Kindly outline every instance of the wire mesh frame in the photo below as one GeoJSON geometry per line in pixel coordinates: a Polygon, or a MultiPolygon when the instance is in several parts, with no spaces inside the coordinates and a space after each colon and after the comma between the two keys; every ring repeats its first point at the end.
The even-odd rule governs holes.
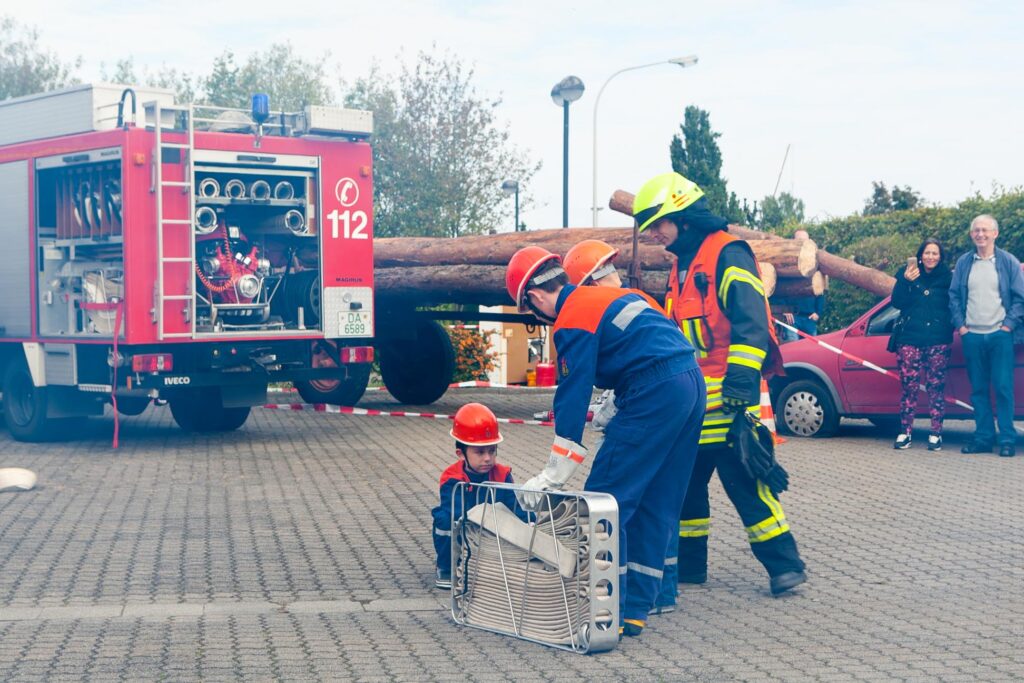
{"type": "Polygon", "coordinates": [[[525,558],[500,535],[496,505],[500,491],[520,489],[513,485],[486,482],[481,484],[458,482],[453,492],[451,515],[451,610],[454,621],[458,624],[583,654],[611,650],[617,646],[619,621],[618,508],[614,497],[608,494],[585,492],[548,492],[535,517],[525,558]],[[526,608],[531,595],[531,575],[538,576],[533,549],[538,531],[560,541],[554,544],[556,556],[564,550],[561,541],[575,539],[577,543],[572,578],[559,577],[559,587],[546,624],[568,636],[546,637],[530,626],[526,608]],[[492,594],[490,604],[496,611],[489,623],[480,623],[471,613],[479,596],[474,571],[480,569],[482,560],[473,561],[475,551],[483,556],[481,544],[488,541],[495,549],[500,576],[501,608],[497,607],[492,594]],[[467,519],[468,510],[480,503],[485,504],[483,523],[492,522],[493,533],[467,519]],[[565,519],[556,517],[558,510],[575,512],[571,525],[567,527],[565,519]],[[495,624],[502,617],[511,629],[495,624]],[[522,574],[522,581],[515,579],[510,573],[522,574]],[[480,492],[467,495],[474,487],[480,487],[480,492]],[[557,611],[559,622],[550,621],[557,611]]]}

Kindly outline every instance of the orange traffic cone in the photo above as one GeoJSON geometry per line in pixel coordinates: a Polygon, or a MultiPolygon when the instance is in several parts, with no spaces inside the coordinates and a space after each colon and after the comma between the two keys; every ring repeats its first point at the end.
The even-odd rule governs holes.
{"type": "Polygon", "coordinates": [[[761,382],[760,405],[760,421],[767,426],[772,434],[775,445],[781,445],[787,441],[784,437],[778,435],[775,418],[767,383],[763,378],[761,382]]]}

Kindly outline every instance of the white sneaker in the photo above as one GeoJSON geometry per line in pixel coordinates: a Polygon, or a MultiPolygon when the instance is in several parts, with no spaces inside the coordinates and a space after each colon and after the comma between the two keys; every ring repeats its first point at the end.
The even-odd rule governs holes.
{"type": "Polygon", "coordinates": [[[911,445],[911,434],[899,434],[896,439],[893,446],[894,449],[900,449],[898,450],[908,449],[911,445]]]}
{"type": "Polygon", "coordinates": [[[939,435],[931,434],[928,438],[928,451],[942,451],[942,437],[939,435]]]}

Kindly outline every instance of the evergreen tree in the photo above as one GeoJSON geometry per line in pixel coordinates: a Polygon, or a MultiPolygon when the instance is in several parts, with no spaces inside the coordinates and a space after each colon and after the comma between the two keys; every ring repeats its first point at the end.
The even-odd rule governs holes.
{"type": "Polygon", "coordinates": [[[673,136],[670,147],[672,169],[698,184],[704,192],[711,211],[724,217],[731,222],[743,222],[745,218],[744,210],[735,193],[728,191],[726,179],[721,176],[722,156],[717,140],[722,135],[712,129],[708,112],[692,105],[685,108],[683,124],[679,127],[681,134],[673,136]]]}

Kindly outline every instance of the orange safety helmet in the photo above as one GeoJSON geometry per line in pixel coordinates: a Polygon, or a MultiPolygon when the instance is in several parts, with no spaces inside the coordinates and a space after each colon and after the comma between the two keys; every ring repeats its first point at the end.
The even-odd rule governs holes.
{"type": "Polygon", "coordinates": [[[458,442],[474,446],[487,446],[499,444],[503,439],[499,432],[497,419],[490,409],[479,403],[468,403],[460,408],[456,413],[450,435],[458,442]]]}
{"type": "MultiPolygon", "coordinates": [[[[527,246],[517,251],[510,260],[506,272],[506,289],[520,312],[524,313],[528,311],[525,301],[526,286],[540,267],[545,263],[552,260],[560,264],[562,259],[557,255],[544,248],[537,246],[527,246]]],[[[557,273],[564,272],[559,269],[557,273]]]]}
{"type": "Polygon", "coordinates": [[[619,250],[603,241],[594,239],[588,239],[580,242],[572,247],[566,254],[563,261],[563,266],[571,283],[575,285],[587,285],[591,279],[600,279],[614,270],[611,261],[619,254],[619,250]]]}

